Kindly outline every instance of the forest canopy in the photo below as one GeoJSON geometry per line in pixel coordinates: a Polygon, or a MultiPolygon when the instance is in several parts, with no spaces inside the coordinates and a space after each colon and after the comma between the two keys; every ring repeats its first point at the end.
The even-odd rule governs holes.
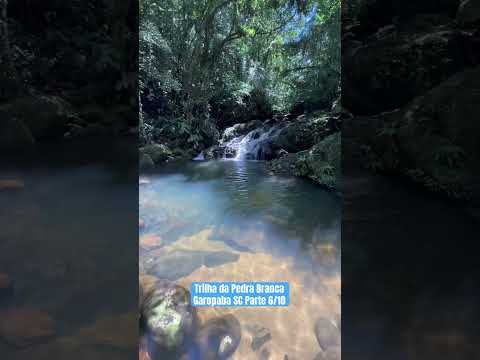
{"type": "Polygon", "coordinates": [[[218,136],[218,130],[237,122],[247,121],[253,118],[267,118],[274,113],[283,113],[295,110],[310,111],[329,108],[340,92],[340,0],[238,0],[140,0],[140,95],[142,144],[148,143],[154,138],[183,137],[194,148],[209,146],[218,136]]]}

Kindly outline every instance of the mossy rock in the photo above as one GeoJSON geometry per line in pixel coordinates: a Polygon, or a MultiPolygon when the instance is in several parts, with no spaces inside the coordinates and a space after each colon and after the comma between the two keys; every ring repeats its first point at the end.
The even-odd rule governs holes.
{"type": "MultiPolygon", "coordinates": [[[[155,165],[165,162],[170,159],[171,159],[173,154],[171,150],[166,146],[162,144],[157,144],[153,143],[140,148],[140,152],[141,156],[148,156],[152,160],[155,165]]],[[[144,161],[148,163],[148,158],[144,158],[144,161]]]]}
{"type": "Polygon", "coordinates": [[[197,323],[196,313],[194,308],[190,305],[190,295],[189,291],[178,285],[166,280],[157,280],[154,285],[147,289],[143,289],[141,309],[141,319],[142,329],[148,338],[152,353],[164,351],[170,353],[178,351],[188,342],[195,330],[197,323]]]}
{"type": "Polygon", "coordinates": [[[480,130],[480,123],[477,115],[480,110],[480,96],[477,90],[480,86],[480,67],[478,66],[452,77],[422,96],[415,99],[399,111],[389,118],[385,117],[383,127],[371,141],[368,148],[368,165],[384,172],[404,175],[432,191],[445,194],[450,198],[465,198],[478,177],[478,162],[480,158],[480,148],[478,144],[478,134],[480,130]]]}
{"type": "Polygon", "coordinates": [[[309,149],[292,154],[288,154],[272,162],[271,167],[274,172],[282,174],[286,174],[308,178],[318,184],[326,187],[330,189],[336,189],[341,175],[341,134],[338,132],[329,136],[313,146],[309,149]]]}

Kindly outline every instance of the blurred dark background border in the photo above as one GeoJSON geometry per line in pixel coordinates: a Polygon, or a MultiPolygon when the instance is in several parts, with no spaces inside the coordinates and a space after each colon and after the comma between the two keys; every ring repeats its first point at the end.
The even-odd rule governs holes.
{"type": "Polygon", "coordinates": [[[479,165],[480,61],[480,10],[478,1],[464,0],[415,1],[345,0],[343,4],[342,27],[342,104],[351,115],[342,128],[342,156],[344,205],[342,227],[342,346],[344,359],[476,359],[480,332],[478,304],[479,292],[477,261],[480,211],[479,165]]]}
{"type": "Polygon", "coordinates": [[[138,65],[138,1],[102,0],[69,1],[47,0],[1,0],[0,5],[0,228],[0,352],[2,359],[76,359],[130,359],[138,356],[138,65]]]}

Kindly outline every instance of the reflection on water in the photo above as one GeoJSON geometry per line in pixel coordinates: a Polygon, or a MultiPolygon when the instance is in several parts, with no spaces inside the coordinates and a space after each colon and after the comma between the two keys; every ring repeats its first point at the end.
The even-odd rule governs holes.
{"type": "Polygon", "coordinates": [[[291,305],[287,308],[214,308],[198,308],[199,316],[203,321],[230,313],[237,317],[242,327],[242,341],[232,358],[245,360],[262,358],[281,359],[313,359],[321,350],[314,325],[323,318],[339,327],[340,303],[340,202],[337,197],[304,180],[270,175],[262,162],[240,161],[212,161],[170,166],[154,173],[145,174],[140,180],[140,218],[144,225],[140,231],[140,269],[150,275],[174,280],[188,289],[192,281],[289,281],[291,288],[291,305]],[[270,339],[258,348],[251,349],[257,328],[263,328],[270,333],[270,339]]]}
{"type": "Polygon", "coordinates": [[[137,288],[136,267],[137,231],[136,215],[137,191],[136,181],[129,180],[119,171],[101,165],[55,166],[40,165],[35,167],[2,169],[0,179],[17,179],[25,184],[17,190],[7,189],[0,192],[0,273],[6,273],[14,282],[14,295],[0,301],[0,359],[103,359],[107,358],[132,359],[137,355],[137,288]]]}

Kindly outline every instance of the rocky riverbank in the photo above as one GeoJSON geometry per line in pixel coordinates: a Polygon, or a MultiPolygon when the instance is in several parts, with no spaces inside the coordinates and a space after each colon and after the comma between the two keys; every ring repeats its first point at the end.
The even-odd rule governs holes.
{"type": "Polygon", "coordinates": [[[345,167],[353,161],[359,161],[372,171],[401,177],[430,191],[452,199],[479,198],[478,171],[475,167],[480,153],[474,134],[478,134],[478,90],[480,78],[479,60],[480,40],[478,7],[470,0],[446,0],[437,5],[432,2],[421,2],[405,7],[403,2],[395,1],[389,5],[381,1],[371,1],[356,9],[349,9],[344,16],[342,71],[343,104],[354,116],[348,120],[348,127],[356,129],[354,133],[344,139],[345,167]]]}
{"type": "MultiPolygon", "coordinates": [[[[349,114],[337,109],[333,112],[317,112],[295,116],[287,114],[279,114],[265,121],[253,120],[243,123],[238,123],[224,130],[217,144],[206,149],[197,155],[197,160],[231,159],[236,160],[257,160],[268,161],[272,173],[304,177],[330,189],[337,188],[341,171],[340,164],[340,148],[341,142],[340,129],[342,120],[349,114]]],[[[168,146],[161,144],[151,144],[140,148],[140,165],[142,169],[148,169],[165,162],[185,160],[192,160],[192,152],[177,150],[171,150],[168,146]]]]}

